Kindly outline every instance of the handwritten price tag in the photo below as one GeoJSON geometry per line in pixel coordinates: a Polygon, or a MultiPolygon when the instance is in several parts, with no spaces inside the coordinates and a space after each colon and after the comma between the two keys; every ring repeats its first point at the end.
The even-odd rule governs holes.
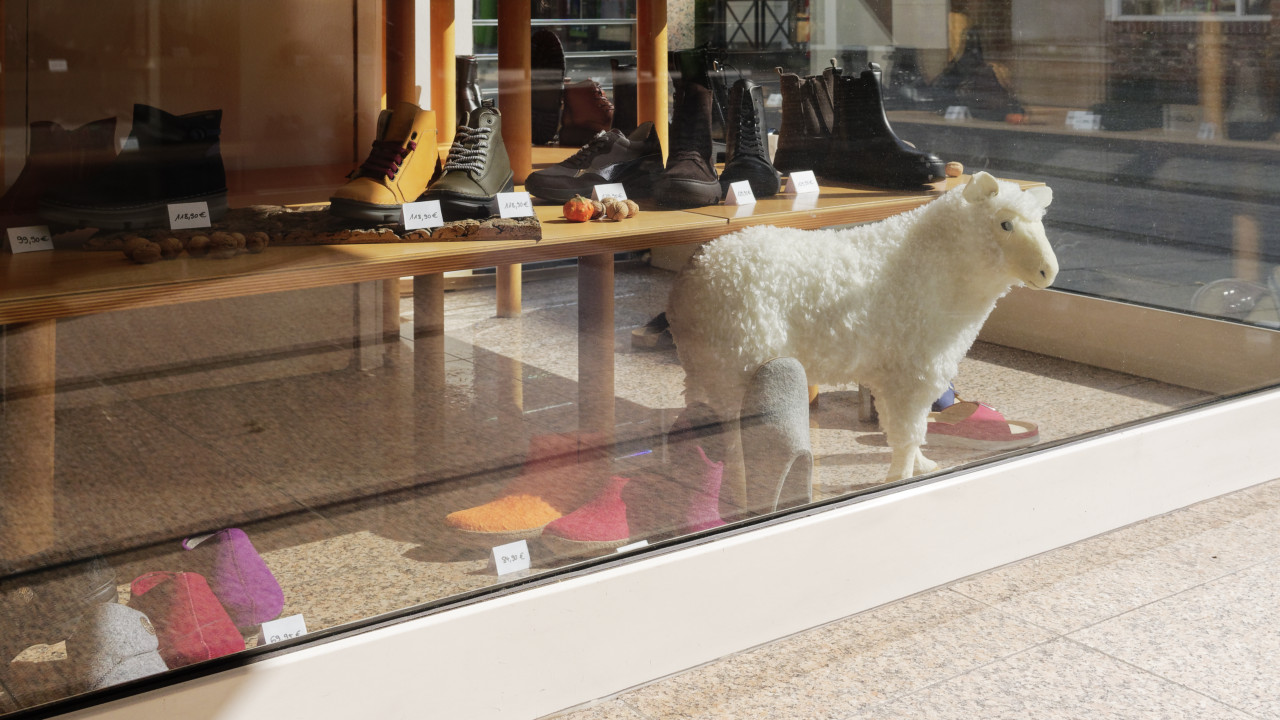
{"type": "Polygon", "coordinates": [[[302,613],[262,623],[259,639],[259,646],[299,637],[308,633],[302,613]]]}
{"type": "Polygon", "coordinates": [[[9,248],[13,254],[54,249],[49,229],[45,226],[29,226],[27,227],[9,228],[7,231],[9,248]]]}
{"type": "Polygon", "coordinates": [[[812,170],[792,172],[789,176],[785,192],[797,194],[816,194],[820,192],[820,188],[812,170]]]}
{"type": "Polygon", "coordinates": [[[170,229],[203,228],[211,226],[211,217],[206,202],[194,202],[190,203],[176,203],[167,205],[170,229]]]}
{"type": "Polygon", "coordinates": [[[745,206],[755,204],[756,200],[749,181],[745,180],[731,183],[726,194],[725,203],[727,205],[745,206]]]}
{"type": "Polygon", "coordinates": [[[625,187],[620,183],[594,185],[592,193],[592,199],[599,201],[611,198],[622,200],[627,199],[625,187]]]}
{"type": "Polygon", "coordinates": [[[497,193],[497,199],[500,217],[505,218],[516,218],[534,216],[534,211],[530,195],[526,192],[513,192],[509,193],[497,193]]]}
{"type": "Polygon", "coordinates": [[[492,550],[495,567],[499,576],[531,568],[531,559],[526,540],[520,540],[515,542],[495,547],[492,550]]]}
{"type": "Polygon", "coordinates": [[[624,545],[616,548],[615,553],[622,553],[648,546],[648,540],[641,540],[636,542],[624,545]]]}
{"type": "Polygon", "coordinates": [[[403,224],[406,230],[440,227],[444,224],[441,207],[439,199],[420,202],[406,203],[402,205],[403,224]]]}

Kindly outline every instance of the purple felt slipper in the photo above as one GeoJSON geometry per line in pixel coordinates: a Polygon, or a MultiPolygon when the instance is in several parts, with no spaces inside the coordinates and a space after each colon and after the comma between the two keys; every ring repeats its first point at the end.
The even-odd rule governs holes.
{"type": "Polygon", "coordinates": [[[191,537],[182,541],[183,548],[191,552],[192,564],[197,566],[196,571],[207,578],[211,589],[238,628],[243,629],[251,628],[278,617],[283,609],[284,599],[280,585],[245,533],[237,528],[228,528],[209,535],[191,537]]]}

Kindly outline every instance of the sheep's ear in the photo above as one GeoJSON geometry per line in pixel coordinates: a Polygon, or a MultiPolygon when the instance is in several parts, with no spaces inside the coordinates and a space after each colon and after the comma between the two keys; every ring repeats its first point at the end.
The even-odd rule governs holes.
{"type": "Polygon", "coordinates": [[[983,171],[975,174],[965,188],[962,195],[968,202],[973,203],[983,202],[999,194],[999,185],[997,180],[987,172],[983,171]]]}
{"type": "Polygon", "coordinates": [[[1030,193],[1041,208],[1046,208],[1051,204],[1053,197],[1053,193],[1050,187],[1043,186],[1029,188],[1026,192],[1030,193]]]}

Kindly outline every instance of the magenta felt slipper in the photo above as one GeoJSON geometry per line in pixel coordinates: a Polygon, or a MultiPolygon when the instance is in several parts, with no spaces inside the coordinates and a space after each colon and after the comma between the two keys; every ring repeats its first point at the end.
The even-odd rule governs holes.
{"type": "Polygon", "coordinates": [[[187,538],[182,541],[182,547],[190,552],[190,560],[194,570],[205,576],[211,589],[237,627],[243,630],[251,628],[278,617],[283,609],[284,601],[283,591],[277,580],[246,534],[239,528],[228,528],[209,535],[187,538]]]}
{"type": "Polygon", "coordinates": [[[987,405],[970,401],[960,401],[941,411],[929,413],[926,437],[926,445],[985,450],[1009,450],[1023,447],[1036,443],[1039,439],[1037,425],[1024,421],[1009,421],[1000,413],[987,405]]]}
{"type": "Polygon", "coordinates": [[[623,488],[630,482],[629,478],[613,476],[604,489],[586,504],[574,511],[555,520],[544,527],[541,536],[543,543],[558,555],[575,555],[593,551],[611,549],[629,543],[631,536],[627,506],[622,497],[623,488]]]}

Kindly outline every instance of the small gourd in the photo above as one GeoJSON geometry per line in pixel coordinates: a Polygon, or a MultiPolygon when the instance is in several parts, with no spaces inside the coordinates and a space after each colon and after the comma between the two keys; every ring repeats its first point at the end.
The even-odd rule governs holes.
{"type": "Polygon", "coordinates": [[[571,222],[586,222],[592,219],[595,209],[592,200],[579,195],[571,199],[564,204],[562,210],[564,217],[571,222]]]}

